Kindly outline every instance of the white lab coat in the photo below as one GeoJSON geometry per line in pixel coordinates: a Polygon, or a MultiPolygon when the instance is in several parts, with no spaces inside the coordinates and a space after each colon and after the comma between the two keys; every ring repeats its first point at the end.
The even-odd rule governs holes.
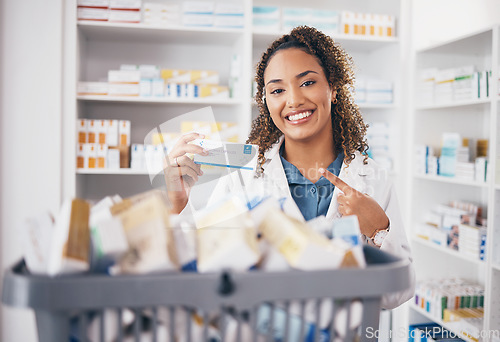
{"type": "MultiPolygon", "coordinates": [[[[367,194],[376,200],[379,205],[383,208],[390,221],[390,230],[381,247],[385,251],[397,256],[402,259],[407,259],[412,262],[411,254],[394,188],[387,171],[379,167],[372,159],[368,159],[367,165],[363,163],[364,158],[358,151],[355,157],[348,166],[343,162],[339,176],[345,183],[359,191],[367,194]]],[[[242,171],[241,175],[237,172],[233,172],[228,176],[221,178],[210,197],[208,205],[215,202],[230,193],[243,192],[251,196],[256,194],[265,195],[272,195],[277,198],[286,198],[284,209],[286,214],[304,222],[302,214],[292,197],[279,153],[280,147],[283,141],[283,136],[278,142],[265,154],[266,161],[263,166],[264,172],[261,177],[256,178],[253,171],[242,171]]],[[[415,274],[411,264],[411,286],[408,290],[395,294],[384,296],[382,300],[382,308],[393,309],[413,297],[415,285],[415,274]]],[[[337,197],[341,190],[335,188],[326,217],[332,219],[339,218],[337,197]]]]}

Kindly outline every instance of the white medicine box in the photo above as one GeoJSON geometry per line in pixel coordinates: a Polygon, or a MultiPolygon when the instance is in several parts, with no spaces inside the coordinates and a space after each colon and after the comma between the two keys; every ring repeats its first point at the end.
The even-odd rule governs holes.
{"type": "Polygon", "coordinates": [[[108,146],[118,146],[119,144],[119,135],[118,131],[119,121],[117,120],[108,120],[107,129],[107,134],[106,139],[108,146]]]}

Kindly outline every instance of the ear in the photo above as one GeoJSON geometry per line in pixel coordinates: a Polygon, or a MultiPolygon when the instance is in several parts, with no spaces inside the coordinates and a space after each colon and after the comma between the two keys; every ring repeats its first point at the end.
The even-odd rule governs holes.
{"type": "Polygon", "coordinates": [[[332,89],[331,92],[331,99],[333,103],[334,101],[334,104],[336,99],[337,93],[337,89],[332,89]]]}

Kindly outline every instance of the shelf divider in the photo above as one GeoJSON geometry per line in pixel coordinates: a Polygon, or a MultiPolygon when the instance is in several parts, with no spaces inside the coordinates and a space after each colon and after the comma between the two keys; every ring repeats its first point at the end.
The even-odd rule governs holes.
{"type": "Polygon", "coordinates": [[[77,99],[82,101],[123,102],[149,103],[170,104],[186,104],[231,105],[238,105],[242,104],[242,99],[227,98],[229,99],[205,98],[197,98],[193,99],[185,98],[152,97],[128,96],[90,95],[78,95],[77,99]]]}
{"type": "Polygon", "coordinates": [[[430,181],[445,183],[460,185],[472,186],[485,188],[489,187],[487,182],[483,182],[464,180],[459,178],[451,177],[439,176],[423,174],[415,174],[414,177],[416,179],[430,181]]]}
{"type": "Polygon", "coordinates": [[[436,244],[431,241],[426,240],[423,238],[417,236],[413,236],[411,240],[419,244],[449,255],[453,256],[454,257],[459,258],[465,261],[476,264],[486,264],[485,260],[480,260],[479,257],[475,259],[458,251],[456,251],[444,246],[440,246],[436,244]]]}

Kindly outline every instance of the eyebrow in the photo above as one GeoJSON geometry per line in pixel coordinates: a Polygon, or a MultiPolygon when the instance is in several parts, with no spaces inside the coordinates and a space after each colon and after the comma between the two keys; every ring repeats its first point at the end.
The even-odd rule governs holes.
{"type": "MultiPolygon", "coordinates": [[[[309,70],[302,72],[295,76],[296,79],[302,78],[310,73],[319,74],[315,71],[309,70]]],[[[277,83],[282,81],[282,79],[273,79],[268,82],[267,82],[266,86],[271,83],[277,83]]]]}

